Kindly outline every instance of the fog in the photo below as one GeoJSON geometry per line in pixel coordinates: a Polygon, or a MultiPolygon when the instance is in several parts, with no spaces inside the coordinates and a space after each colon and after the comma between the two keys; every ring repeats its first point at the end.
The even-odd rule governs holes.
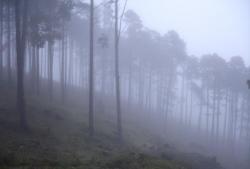
{"type": "Polygon", "coordinates": [[[137,0],[133,1],[128,1],[128,8],[135,10],[142,19],[146,27],[148,27],[158,31],[163,34],[170,30],[176,30],[187,43],[187,53],[199,56],[205,53],[210,53],[215,52],[219,54],[224,58],[228,60],[232,56],[241,55],[249,65],[250,61],[250,48],[249,50],[250,41],[248,37],[250,37],[250,23],[249,19],[250,13],[250,2],[247,0],[219,0],[221,1],[213,0],[204,0],[206,1],[194,0],[187,1],[177,0],[173,1],[169,0],[158,0],[154,1],[146,0],[137,0]]]}
{"type": "MultiPolygon", "coordinates": [[[[51,154],[56,153],[58,166],[63,166],[72,157],[77,160],[77,167],[94,167],[96,162],[100,168],[114,169],[120,166],[107,164],[99,165],[99,158],[104,161],[123,150],[144,153],[149,156],[186,168],[203,169],[250,169],[250,19],[250,2],[246,0],[204,0],[176,1],[164,0],[125,0],[115,1],[103,0],[90,1],[72,0],[67,1],[59,0],[0,0],[0,7],[0,142],[4,143],[0,148],[0,167],[48,165],[45,161],[49,159],[51,154]],[[33,148],[39,152],[34,153],[33,148]]],[[[130,169],[141,169],[135,167],[130,169]]]]}

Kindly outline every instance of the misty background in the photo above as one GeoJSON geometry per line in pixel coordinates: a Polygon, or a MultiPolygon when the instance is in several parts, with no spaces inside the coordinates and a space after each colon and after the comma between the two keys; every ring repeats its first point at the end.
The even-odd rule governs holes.
{"type": "MultiPolygon", "coordinates": [[[[110,165],[106,158],[116,157],[117,154],[123,154],[125,149],[136,154],[140,152],[161,160],[168,166],[180,165],[184,168],[205,169],[248,169],[250,165],[250,78],[250,9],[250,2],[246,0],[203,0],[177,1],[163,0],[56,0],[0,0],[0,120],[1,142],[0,165],[53,163],[65,163],[65,159],[73,160],[80,167],[87,165],[110,169],[118,168],[116,161],[110,165]]],[[[129,160],[139,160],[138,165],[142,165],[141,156],[129,154],[129,160]]]]}
{"type": "Polygon", "coordinates": [[[197,0],[188,0],[190,1],[177,0],[173,1],[169,0],[137,0],[128,2],[128,8],[132,9],[137,12],[142,19],[145,26],[158,31],[162,34],[166,33],[169,30],[176,30],[187,43],[187,53],[199,56],[205,53],[211,53],[216,52],[224,58],[228,60],[232,56],[242,56],[249,65],[250,63],[250,37],[250,22],[249,18],[250,14],[250,2],[247,0],[207,0],[203,1],[197,0]]]}

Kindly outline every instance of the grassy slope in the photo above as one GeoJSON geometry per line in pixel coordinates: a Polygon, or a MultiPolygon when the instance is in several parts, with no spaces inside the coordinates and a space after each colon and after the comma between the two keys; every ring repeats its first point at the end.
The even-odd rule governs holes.
{"type": "Polygon", "coordinates": [[[21,132],[18,127],[18,115],[15,109],[15,92],[2,88],[0,91],[0,152],[0,168],[15,168],[24,166],[24,168],[32,168],[34,165],[37,168],[58,168],[105,169],[184,169],[188,168],[201,169],[213,169],[220,168],[214,160],[197,155],[183,154],[177,153],[169,149],[167,145],[162,146],[160,151],[153,146],[149,147],[138,147],[138,143],[152,139],[141,130],[130,132],[134,134],[126,134],[127,139],[122,146],[116,141],[115,126],[108,118],[102,117],[96,118],[97,130],[96,136],[90,140],[88,136],[87,127],[87,116],[86,111],[75,107],[65,106],[64,107],[55,105],[46,100],[41,101],[34,97],[27,97],[27,105],[28,119],[31,130],[27,133],[21,132]]]}

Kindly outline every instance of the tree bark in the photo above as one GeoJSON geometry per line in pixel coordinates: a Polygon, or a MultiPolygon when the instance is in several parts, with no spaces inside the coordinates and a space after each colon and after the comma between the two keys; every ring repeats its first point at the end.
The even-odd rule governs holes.
{"type": "Polygon", "coordinates": [[[10,22],[11,18],[11,5],[10,3],[12,2],[8,1],[7,4],[7,76],[9,88],[12,84],[12,79],[11,64],[11,20],[10,22]]]}
{"type": "Polygon", "coordinates": [[[61,43],[62,44],[61,47],[61,53],[62,51],[61,55],[62,53],[61,58],[61,75],[60,73],[61,79],[61,100],[63,105],[65,102],[65,36],[64,38],[65,34],[64,31],[65,31],[63,27],[63,37],[61,43]]]}
{"type": "Polygon", "coordinates": [[[94,0],[91,0],[90,3],[90,46],[89,71],[89,135],[92,137],[94,133],[94,80],[93,75],[94,71],[94,0]]]}
{"type": "Polygon", "coordinates": [[[198,125],[198,130],[200,133],[202,125],[202,121],[203,107],[203,103],[204,105],[203,101],[204,97],[203,99],[204,94],[203,96],[204,90],[203,82],[200,83],[202,83],[201,85],[201,89],[200,93],[201,91],[200,95],[201,93],[200,100],[199,110],[198,125]]]}
{"type": "Polygon", "coordinates": [[[24,84],[23,80],[24,70],[24,58],[26,46],[27,23],[28,11],[28,0],[15,0],[15,7],[16,35],[16,46],[17,66],[17,109],[19,113],[20,117],[20,124],[22,129],[27,130],[28,126],[26,116],[26,109],[24,91],[24,84]],[[23,4],[23,12],[20,12],[22,6],[23,4]]]}
{"type": "Polygon", "coordinates": [[[4,7],[2,6],[4,6],[3,1],[0,1],[0,83],[3,79],[3,11],[4,7]]]}
{"type": "Polygon", "coordinates": [[[49,92],[49,97],[51,101],[53,98],[53,43],[50,39],[48,42],[48,79],[49,85],[48,83],[49,88],[48,86],[49,90],[48,90],[49,92]]]}
{"type": "Polygon", "coordinates": [[[36,47],[35,50],[36,64],[36,93],[39,97],[40,93],[40,61],[39,57],[40,59],[39,47],[36,47]]]}
{"type": "Polygon", "coordinates": [[[122,122],[121,111],[120,94],[120,83],[119,66],[119,38],[118,17],[119,14],[118,9],[118,0],[116,0],[115,3],[115,73],[116,91],[116,103],[117,119],[118,135],[120,142],[122,139],[122,122]]]}

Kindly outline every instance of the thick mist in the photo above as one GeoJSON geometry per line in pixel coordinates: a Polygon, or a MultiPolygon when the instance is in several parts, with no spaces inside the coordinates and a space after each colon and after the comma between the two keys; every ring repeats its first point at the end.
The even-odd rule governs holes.
{"type": "MultiPolygon", "coordinates": [[[[74,152],[69,156],[76,158],[80,164],[82,160],[99,151],[94,148],[103,148],[102,142],[109,146],[114,145],[116,151],[125,145],[133,146],[133,151],[138,149],[150,155],[177,162],[182,158],[193,164],[191,158],[201,162],[204,156],[209,162],[202,163],[202,169],[211,169],[210,163],[218,165],[226,169],[248,169],[250,165],[250,83],[249,48],[250,25],[248,19],[249,2],[242,0],[236,2],[228,1],[205,1],[175,2],[165,1],[117,0],[81,1],[45,0],[41,1],[31,0],[0,0],[0,95],[0,132],[12,129],[12,123],[18,134],[12,137],[26,138],[28,134],[32,138],[43,132],[41,138],[48,137],[49,141],[45,145],[53,142],[52,149],[60,144],[53,141],[54,135],[49,135],[55,131],[63,141],[67,136],[71,139],[61,147],[68,148],[65,152],[74,152]],[[55,130],[58,126],[72,131],[55,130]],[[86,138],[80,137],[83,133],[87,134],[86,138]],[[82,147],[86,148],[86,152],[82,151],[82,147]],[[84,141],[88,146],[82,145],[84,141]],[[89,150],[92,145],[94,149],[89,150]],[[69,137],[73,133],[74,137],[69,137]]],[[[25,147],[17,139],[12,143],[25,147]]],[[[103,152],[105,159],[111,148],[103,152]]],[[[13,150],[10,145],[5,152],[13,150]]],[[[2,157],[0,152],[0,167],[2,157]]],[[[51,150],[43,147],[47,152],[51,150]]],[[[28,152],[24,148],[20,151],[28,152]]],[[[89,160],[94,163],[95,158],[89,160]]],[[[30,142],[29,146],[36,143],[30,142]]]]}
{"type": "Polygon", "coordinates": [[[141,17],[146,27],[148,27],[158,31],[162,34],[166,33],[169,30],[175,30],[184,38],[187,43],[188,48],[187,50],[188,54],[200,56],[206,53],[211,53],[215,52],[217,53],[227,60],[229,60],[231,56],[238,55],[242,56],[249,65],[250,61],[250,48],[249,50],[250,41],[248,37],[250,37],[250,23],[249,19],[250,14],[249,10],[250,2],[247,0],[240,0],[236,1],[232,0],[207,0],[203,1],[197,0],[191,0],[187,1],[177,0],[173,1],[169,0],[160,0],[152,1],[137,0],[128,2],[128,8],[135,10],[141,17]]]}

